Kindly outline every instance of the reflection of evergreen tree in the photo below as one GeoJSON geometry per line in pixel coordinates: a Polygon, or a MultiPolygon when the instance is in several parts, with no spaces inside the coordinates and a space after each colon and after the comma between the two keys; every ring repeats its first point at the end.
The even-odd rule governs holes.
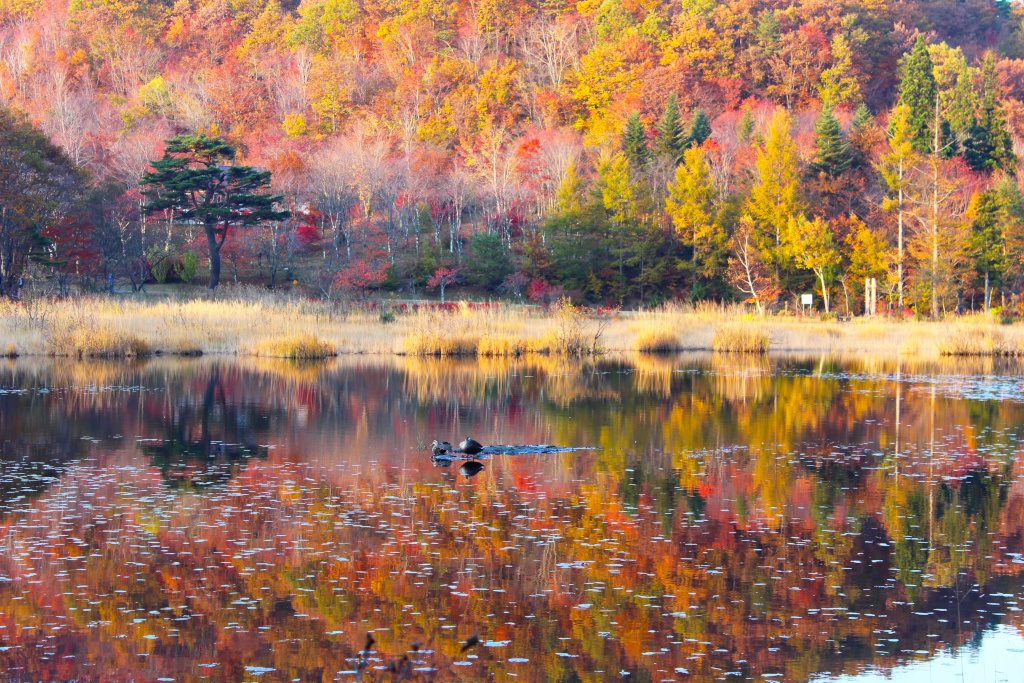
{"type": "Polygon", "coordinates": [[[638,462],[633,464],[629,471],[624,472],[619,485],[619,495],[623,505],[633,511],[635,511],[639,504],[639,500],[643,489],[643,464],[638,462]]]}
{"type": "Polygon", "coordinates": [[[928,563],[928,541],[925,535],[927,526],[928,512],[928,498],[921,486],[916,486],[907,493],[905,504],[901,506],[897,514],[899,529],[898,535],[893,541],[894,548],[893,561],[897,569],[897,578],[906,586],[912,599],[920,590],[923,573],[928,563]]]}
{"type": "Polygon", "coordinates": [[[213,367],[197,412],[191,404],[184,405],[175,417],[165,425],[165,436],[159,444],[143,446],[142,450],[160,470],[165,481],[174,488],[204,487],[225,483],[252,457],[266,457],[267,450],[253,441],[253,430],[267,421],[265,412],[255,407],[231,405],[226,400],[218,368],[213,367]]]}
{"type": "Polygon", "coordinates": [[[678,474],[675,470],[665,469],[663,475],[657,478],[656,494],[654,505],[662,524],[663,533],[670,533],[678,503],[677,499],[678,483],[678,474]]]}

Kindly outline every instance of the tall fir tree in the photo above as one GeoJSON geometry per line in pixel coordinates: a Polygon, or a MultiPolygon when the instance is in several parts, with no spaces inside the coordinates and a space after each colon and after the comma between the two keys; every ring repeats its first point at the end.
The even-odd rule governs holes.
{"type": "Polygon", "coordinates": [[[975,93],[974,84],[976,70],[968,66],[965,60],[955,64],[956,71],[955,80],[952,86],[944,93],[940,93],[940,100],[943,100],[943,112],[952,132],[957,137],[958,145],[965,140],[970,126],[978,108],[978,99],[975,93]]]}
{"type": "Polygon", "coordinates": [[[680,162],[684,146],[684,134],[676,94],[672,93],[668,98],[665,109],[657,127],[656,151],[659,155],[675,164],[680,162]]]}
{"type": "Polygon", "coordinates": [[[633,113],[628,120],[622,140],[622,150],[629,163],[631,170],[638,171],[646,165],[649,159],[650,155],[645,129],[640,117],[639,113],[633,113]]]}
{"type": "Polygon", "coordinates": [[[850,167],[853,160],[849,144],[844,138],[842,129],[830,107],[824,107],[815,127],[815,157],[810,169],[815,173],[823,174],[831,178],[836,178],[850,167]]]}
{"type": "Polygon", "coordinates": [[[686,137],[686,146],[699,146],[711,136],[712,130],[710,122],[705,112],[698,107],[694,112],[691,122],[689,131],[686,137]]]}
{"type": "Polygon", "coordinates": [[[967,136],[964,142],[964,158],[973,170],[989,172],[1000,169],[1009,170],[1015,161],[1010,136],[998,100],[998,85],[994,58],[991,53],[987,53],[983,61],[981,83],[980,106],[967,132],[967,136]]]}
{"type": "Polygon", "coordinates": [[[934,119],[937,88],[931,57],[923,37],[919,35],[910,53],[904,57],[903,70],[899,91],[899,103],[908,106],[910,129],[914,147],[919,152],[927,153],[932,143],[932,135],[931,130],[934,119]]]}
{"type": "Polygon", "coordinates": [[[983,287],[985,309],[987,313],[992,304],[994,291],[1001,291],[1012,274],[1019,274],[1023,243],[1021,237],[1024,224],[1024,200],[1015,182],[1007,177],[993,187],[973,197],[967,213],[971,222],[966,251],[977,275],[978,284],[983,287]]]}

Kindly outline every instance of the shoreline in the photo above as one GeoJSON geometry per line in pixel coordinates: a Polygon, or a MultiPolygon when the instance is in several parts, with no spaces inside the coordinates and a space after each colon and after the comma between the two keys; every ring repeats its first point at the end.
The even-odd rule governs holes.
{"type": "Polygon", "coordinates": [[[784,316],[754,317],[740,307],[667,305],[651,310],[600,312],[564,304],[545,309],[508,303],[455,303],[400,311],[395,308],[341,308],[331,303],[271,295],[251,294],[220,299],[130,300],[99,297],[0,303],[0,357],[127,358],[149,356],[246,356],[309,359],[339,356],[388,356],[521,358],[535,356],[581,358],[620,353],[663,355],[678,353],[753,353],[864,354],[879,357],[1024,357],[1024,323],[1003,324],[992,316],[974,315],[939,321],[899,321],[881,318],[859,318],[844,322],[784,316]]]}

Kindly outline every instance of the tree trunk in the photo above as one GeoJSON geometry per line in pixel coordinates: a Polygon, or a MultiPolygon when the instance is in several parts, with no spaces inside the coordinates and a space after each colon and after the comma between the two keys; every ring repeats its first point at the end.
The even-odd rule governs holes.
{"type": "Polygon", "coordinates": [[[214,290],[219,286],[221,267],[220,242],[218,242],[214,224],[208,224],[204,226],[208,242],[209,252],[210,279],[208,286],[209,290],[214,290]]]}
{"type": "Polygon", "coordinates": [[[902,320],[904,305],[904,279],[903,272],[904,250],[904,201],[902,160],[900,163],[900,182],[898,203],[898,258],[897,262],[898,278],[898,292],[899,314],[902,320]]]}
{"type": "Polygon", "coordinates": [[[990,304],[991,300],[990,289],[990,279],[989,272],[986,271],[985,276],[984,303],[984,308],[986,316],[990,313],[990,304]]]}
{"type": "Polygon", "coordinates": [[[829,295],[824,278],[824,273],[823,271],[819,273],[819,279],[821,286],[822,292],[822,296],[824,308],[824,313],[827,314],[830,312],[830,306],[829,295]]]}
{"type": "Polygon", "coordinates": [[[940,142],[940,121],[938,96],[936,96],[935,105],[935,113],[933,126],[932,173],[932,196],[931,201],[932,223],[931,227],[932,253],[930,278],[931,294],[931,317],[936,321],[939,317],[938,292],[939,238],[940,229],[939,224],[939,156],[941,151],[940,142]]]}

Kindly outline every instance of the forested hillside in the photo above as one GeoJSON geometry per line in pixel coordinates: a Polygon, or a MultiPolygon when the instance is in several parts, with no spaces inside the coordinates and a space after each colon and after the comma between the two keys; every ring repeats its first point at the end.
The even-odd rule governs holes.
{"type": "Polygon", "coordinates": [[[647,304],[674,298],[748,301],[760,311],[789,304],[801,293],[815,291],[816,306],[846,314],[862,311],[865,281],[876,278],[880,302],[934,316],[990,303],[1013,311],[1024,281],[1024,204],[1015,171],[1024,133],[1024,8],[995,0],[580,0],[355,0],[147,2],[140,0],[0,0],[0,92],[10,112],[0,118],[0,292],[16,296],[22,277],[32,286],[66,293],[78,287],[139,286],[146,282],[202,279],[209,248],[200,228],[141,184],[169,138],[187,132],[224,140],[235,155],[224,162],[268,170],[278,212],[223,228],[223,280],[297,285],[313,295],[460,287],[544,301],[566,293],[585,302],[620,305],[647,304]]]}

